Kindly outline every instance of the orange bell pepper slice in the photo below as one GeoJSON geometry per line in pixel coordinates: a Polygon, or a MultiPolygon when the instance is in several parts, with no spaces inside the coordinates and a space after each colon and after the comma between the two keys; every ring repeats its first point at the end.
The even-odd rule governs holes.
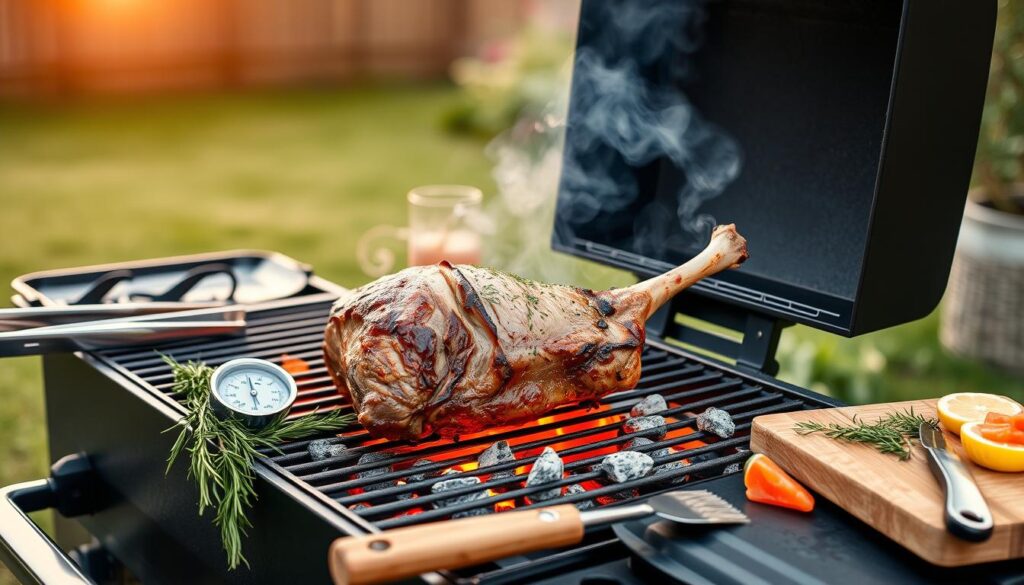
{"type": "Polygon", "coordinates": [[[747,489],[746,494],[748,499],[755,502],[784,507],[808,513],[814,509],[814,497],[800,484],[766,456],[762,454],[755,454],[748,459],[744,467],[744,483],[747,489]]]}

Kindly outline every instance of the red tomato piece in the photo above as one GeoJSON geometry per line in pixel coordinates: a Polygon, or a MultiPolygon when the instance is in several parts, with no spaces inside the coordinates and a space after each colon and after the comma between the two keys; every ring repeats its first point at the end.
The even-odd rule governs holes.
{"type": "Polygon", "coordinates": [[[999,413],[989,412],[986,416],[984,422],[986,424],[1009,424],[1011,421],[1011,416],[999,413]]]}
{"type": "Polygon", "coordinates": [[[1010,437],[1008,442],[1019,445],[1024,445],[1024,430],[1020,430],[1015,428],[1011,430],[1010,437]]]}
{"type": "Polygon", "coordinates": [[[1018,430],[1024,431],[1024,413],[1020,413],[1012,417],[1012,422],[1015,428],[1018,430]]]}
{"type": "Polygon", "coordinates": [[[1008,424],[982,424],[977,427],[978,430],[983,437],[989,440],[997,442],[1009,442],[1011,435],[1011,426],[1008,424]]]}

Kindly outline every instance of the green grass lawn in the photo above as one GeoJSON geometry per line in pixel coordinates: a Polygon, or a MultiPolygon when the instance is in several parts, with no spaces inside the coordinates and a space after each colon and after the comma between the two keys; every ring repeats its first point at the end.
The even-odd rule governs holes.
{"type": "MultiPolygon", "coordinates": [[[[468,183],[494,191],[481,140],[451,136],[441,129],[439,119],[457,98],[453,89],[439,84],[364,89],[169,98],[69,106],[0,106],[0,234],[0,282],[33,270],[236,248],[274,249],[313,264],[319,274],[349,287],[365,281],[354,260],[355,239],[371,225],[404,221],[404,193],[417,184],[468,183]]],[[[936,340],[937,319],[934,315],[920,322],[850,341],[800,328],[788,329],[783,340],[783,378],[857,402],[939,395],[953,390],[981,390],[1005,393],[1024,400],[1024,382],[943,353],[936,340]]],[[[41,477],[46,473],[45,428],[38,358],[0,361],[0,485],[41,477]]]]}

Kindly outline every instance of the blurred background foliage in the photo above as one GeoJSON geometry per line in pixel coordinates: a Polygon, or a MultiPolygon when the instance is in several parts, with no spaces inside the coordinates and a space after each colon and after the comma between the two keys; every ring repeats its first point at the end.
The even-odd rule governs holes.
{"type": "MultiPolygon", "coordinates": [[[[357,238],[373,225],[405,221],[405,193],[417,184],[462,183],[482,187],[496,216],[515,204],[513,193],[494,176],[505,147],[551,140],[550,103],[566,91],[573,34],[571,18],[561,22],[539,9],[514,35],[489,39],[473,55],[452,61],[449,82],[419,80],[384,83],[367,79],[288,90],[215,91],[28,101],[16,98],[0,104],[0,234],[0,282],[34,270],[237,248],[274,249],[313,264],[320,275],[349,287],[366,282],[353,257],[357,238]]],[[[799,326],[785,329],[779,351],[782,379],[855,403],[930,397],[954,391],[992,391],[1024,400],[1024,380],[981,364],[948,355],[937,342],[938,315],[934,313],[920,321],[850,340],[799,326]]],[[[27,358],[0,362],[0,485],[41,477],[46,473],[45,422],[39,359],[27,358]]],[[[594,287],[628,284],[630,276],[558,255],[548,250],[547,237],[515,228],[526,224],[550,231],[550,200],[519,215],[505,214],[487,259],[513,269],[511,250],[525,247],[533,263],[521,272],[539,276],[554,267],[564,280],[594,287]]],[[[1024,65],[1020,46],[1021,12],[1015,8],[1003,32],[1010,59],[1001,66],[1019,72],[1024,65]]],[[[1021,144],[993,140],[980,156],[1019,173],[1021,144]]],[[[991,130],[1004,99],[1021,100],[1019,93],[990,96],[985,120],[991,130]]],[[[527,168],[544,167],[537,188],[553,190],[551,160],[528,159],[527,168]]],[[[555,12],[573,15],[572,2],[555,12]]]]}
{"type": "Polygon", "coordinates": [[[1024,215],[1024,198],[1014,197],[1013,185],[1024,178],[1024,4],[1018,0],[1000,0],[998,22],[993,48],[993,53],[976,163],[976,182],[983,187],[972,194],[983,203],[988,203],[1003,211],[1024,215]]]}

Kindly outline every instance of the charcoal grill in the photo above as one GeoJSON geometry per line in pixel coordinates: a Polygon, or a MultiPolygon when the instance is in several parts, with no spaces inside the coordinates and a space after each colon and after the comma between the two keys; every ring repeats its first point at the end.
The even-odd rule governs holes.
{"type": "MultiPolygon", "coordinates": [[[[639,68],[641,79],[664,88],[683,87],[697,108],[748,148],[744,173],[704,209],[721,220],[736,221],[750,241],[752,258],[741,270],[706,280],[675,300],[649,322],[639,385],[593,404],[563,407],[528,425],[418,444],[374,440],[357,428],[334,439],[347,449],[331,459],[312,461],[306,441],[290,443],[256,463],[257,501],[244,551],[252,566],[228,572],[217,532],[206,518],[196,518],[197,493],[180,465],[164,473],[173,433],[164,433],[184,412],[171,388],[171,373],[156,352],[215,366],[236,357],[304,360],[310,368],[297,376],[298,398],[291,416],[351,407],[339,398],[324,368],[320,345],[330,303],[343,290],[318,278],[292,298],[247,306],[248,328],[240,338],[181,341],[146,348],[44,357],[53,480],[8,488],[5,499],[27,510],[54,507],[70,518],[57,519],[59,546],[43,542],[12,506],[2,508],[7,558],[23,578],[43,582],[72,582],[82,572],[107,580],[120,562],[144,583],[261,582],[326,582],[328,546],[335,538],[433,521],[485,509],[493,513],[538,506],[536,495],[555,486],[581,485],[586,489],[542,503],[612,506],[670,488],[724,480],[744,458],[752,418],[761,414],[835,405],[832,399],[779,381],[774,355],[782,328],[795,322],[850,336],[918,318],[933,309],[944,288],[970,173],[994,21],[994,3],[975,0],[867,0],[827,4],[797,0],[725,0],[693,4],[708,12],[705,51],[696,53],[693,79],[663,79],[674,67],[639,68]],[[605,485],[591,466],[632,439],[621,432],[623,416],[637,400],[657,392],[668,401],[666,435],[637,449],[656,454],[655,465],[682,463],[665,472],[617,485],[605,485]],[[557,484],[529,487],[523,483],[529,467],[543,448],[552,446],[565,460],[567,475],[557,484]],[[736,419],[736,435],[724,439],[696,430],[694,417],[710,405],[727,410],[736,419]],[[510,443],[518,460],[480,470],[476,455],[499,439],[510,443]],[[473,487],[433,495],[430,487],[443,479],[472,476],[483,480],[473,487]],[[441,501],[483,491],[487,496],[438,507],[441,501]],[[749,103],[752,93],[764,100],[767,113],[749,103]],[[77,567],[60,552],[76,546],[77,567]],[[426,477],[410,481],[412,463],[427,460],[415,469],[426,477]],[[942,121],[941,140],[930,129],[942,121]]],[[[690,255],[685,241],[671,238],[652,248],[636,218],[653,216],[648,206],[672,203],[686,174],[662,158],[633,165],[579,137],[588,102],[575,78],[566,139],[566,162],[596,175],[611,168],[642,196],[582,214],[575,185],[563,176],[553,240],[555,249],[647,276],[690,255]]],[[[610,529],[588,532],[582,545],[448,573],[424,575],[419,581],[490,583],[520,582],[585,583],[587,569],[629,556],[610,529]]],[[[609,2],[583,1],[578,46],[617,59],[642,50],[610,29],[609,2]]],[[[663,8],[665,2],[631,0],[614,5],[624,11],[663,8]]],[[[619,570],[600,583],[633,583],[619,570]]],[[[24,298],[47,297],[23,282],[24,298]]],[[[651,19],[671,28],[672,19],[651,19]]]]}

